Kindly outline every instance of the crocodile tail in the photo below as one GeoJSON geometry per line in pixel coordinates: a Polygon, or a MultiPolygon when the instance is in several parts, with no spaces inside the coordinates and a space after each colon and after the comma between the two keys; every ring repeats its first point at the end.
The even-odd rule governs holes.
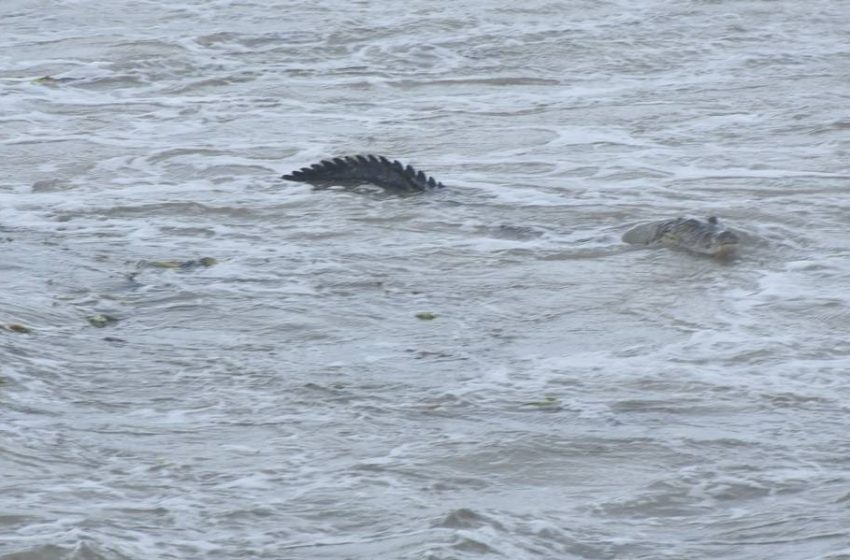
{"type": "Polygon", "coordinates": [[[443,184],[408,165],[404,166],[398,161],[391,161],[385,157],[372,155],[358,155],[341,157],[323,161],[282,176],[286,180],[308,183],[320,187],[336,186],[351,187],[366,184],[373,184],[391,191],[406,192],[417,192],[437,188],[444,188],[443,184]]]}

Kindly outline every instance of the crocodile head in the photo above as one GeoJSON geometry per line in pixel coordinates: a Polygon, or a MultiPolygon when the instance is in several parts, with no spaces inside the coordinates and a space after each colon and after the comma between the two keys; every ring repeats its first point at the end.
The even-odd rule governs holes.
{"type": "Polygon", "coordinates": [[[663,240],[665,244],[681,247],[695,252],[717,257],[727,256],[736,251],[740,243],[740,239],[738,235],[720,225],[716,217],[710,217],[704,221],[696,219],[679,219],[670,223],[663,235],[663,240]]]}

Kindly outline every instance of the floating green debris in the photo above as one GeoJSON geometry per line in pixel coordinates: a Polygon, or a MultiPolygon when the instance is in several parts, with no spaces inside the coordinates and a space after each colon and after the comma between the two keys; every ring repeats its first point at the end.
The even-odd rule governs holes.
{"type": "Polygon", "coordinates": [[[112,316],[104,314],[98,314],[91,316],[87,317],[88,322],[93,326],[98,328],[102,328],[114,323],[118,322],[118,319],[112,316]]]}
{"type": "Polygon", "coordinates": [[[532,402],[524,403],[525,406],[544,407],[552,407],[559,406],[560,402],[557,397],[550,396],[546,396],[541,400],[532,402]]]}
{"type": "Polygon", "coordinates": [[[161,268],[176,269],[181,267],[182,263],[181,261],[173,260],[159,260],[155,261],[144,261],[144,266],[155,268],[161,268]]]}
{"type": "Polygon", "coordinates": [[[63,77],[58,78],[48,75],[47,75],[31,80],[31,83],[44,86],[55,87],[61,84],[75,81],[80,79],[79,78],[63,77]]]}
{"type": "Polygon", "coordinates": [[[219,263],[218,262],[215,258],[211,257],[202,257],[202,258],[198,260],[199,264],[202,266],[206,267],[210,267],[215,265],[219,263]]]}
{"type": "Polygon", "coordinates": [[[437,315],[433,313],[429,312],[420,312],[415,315],[415,317],[421,320],[428,321],[433,320],[437,318],[437,315]]]}
{"type": "Polygon", "coordinates": [[[46,74],[45,76],[40,77],[32,80],[32,83],[39,85],[44,85],[53,86],[58,85],[59,81],[55,78],[46,74]]]}
{"type": "Polygon", "coordinates": [[[32,332],[30,328],[20,324],[9,324],[2,327],[6,330],[12,332],[24,334],[28,334],[32,332]]]}

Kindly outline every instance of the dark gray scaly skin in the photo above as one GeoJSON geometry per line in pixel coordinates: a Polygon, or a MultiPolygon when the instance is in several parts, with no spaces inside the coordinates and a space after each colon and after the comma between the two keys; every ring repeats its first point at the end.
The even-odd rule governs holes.
{"type": "Polygon", "coordinates": [[[443,184],[408,165],[406,167],[397,160],[391,161],[384,156],[366,155],[340,157],[323,161],[282,176],[283,179],[311,184],[318,187],[342,186],[349,187],[371,184],[396,192],[413,193],[438,188],[444,188],[443,184]]]}
{"type": "Polygon", "coordinates": [[[680,248],[694,252],[719,257],[729,255],[736,250],[740,242],[738,235],[720,225],[717,218],[712,216],[704,220],[689,218],[679,218],[643,224],[633,228],[623,235],[623,241],[633,244],[651,246],[663,246],[680,248]]]}

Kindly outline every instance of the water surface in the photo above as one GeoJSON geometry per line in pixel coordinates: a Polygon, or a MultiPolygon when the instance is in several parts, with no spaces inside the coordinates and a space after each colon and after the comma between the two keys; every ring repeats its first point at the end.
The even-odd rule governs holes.
{"type": "Polygon", "coordinates": [[[406,3],[203,0],[165,3],[5,0],[0,10],[0,279],[0,325],[25,325],[31,332],[0,332],[0,560],[215,559],[713,558],[752,559],[850,558],[850,447],[847,434],[850,356],[848,129],[850,13],[841,2],[712,1],[457,3],[417,0],[406,3]],[[374,152],[413,163],[449,187],[413,198],[312,188],[279,180],[279,175],[325,157],[374,152]],[[737,260],[722,262],[670,250],[632,250],[619,237],[637,223],[680,216],[718,216],[747,240],[737,260]],[[157,267],[155,263],[215,258],[215,266],[157,267]],[[102,329],[88,323],[98,313],[119,319],[102,329]]]}

